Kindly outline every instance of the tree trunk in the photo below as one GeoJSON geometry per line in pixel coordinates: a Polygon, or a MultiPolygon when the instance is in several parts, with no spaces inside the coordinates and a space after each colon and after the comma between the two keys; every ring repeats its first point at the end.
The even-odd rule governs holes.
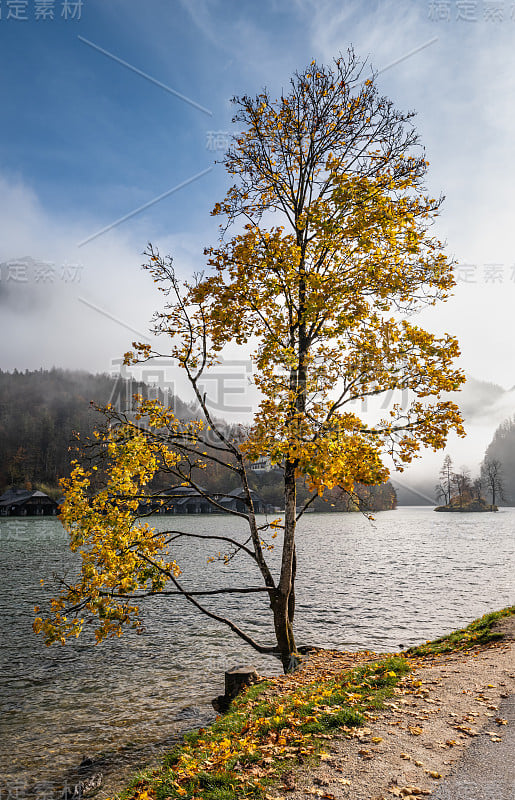
{"type": "MultiPolygon", "coordinates": [[[[285,462],[284,479],[285,515],[281,571],[277,597],[273,607],[275,631],[284,671],[292,672],[300,664],[293,633],[293,621],[295,610],[295,600],[294,585],[296,570],[295,535],[296,525],[296,476],[297,460],[291,457],[285,462]]],[[[304,239],[305,233],[303,229],[297,229],[297,243],[303,250],[299,271],[299,297],[297,313],[298,333],[298,367],[290,370],[290,388],[295,398],[292,404],[290,420],[292,427],[292,441],[296,446],[299,435],[302,439],[302,428],[299,429],[299,420],[302,426],[306,408],[308,343],[306,337],[305,311],[306,289],[304,255],[304,239]]],[[[297,333],[294,327],[290,329],[290,341],[294,346],[297,333]]]]}
{"type": "Polygon", "coordinates": [[[285,673],[294,671],[300,662],[297,653],[293,630],[288,614],[288,598],[281,594],[276,597],[273,605],[274,623],[276,638],[280,653],[281,662],[285,673]]]}
{"type": "Polygon", "coordinates": [[[297,655],[292,623],[295,603],[294,595],[295,559],[296,494],[295,469],[295,463],[291,461],[286,461],[284,477],[285,485],[285,518],[284,537],[282,555],[281,574],[277,592],[272,605],[274,616],[274,624],[276,636],[284,671],[289,672],[294,670],[298,666],[299,660],[297,655]]]}
{"type": "Polygon", "coordinates": [[[296,555],[296,549],[294,545],[293,559],[292,564],[292,573],[291,588],[288,603],[288,614],[289,620],[291,625],[293,625],[295,612],[295,583],[297,562],[296,555]]]}

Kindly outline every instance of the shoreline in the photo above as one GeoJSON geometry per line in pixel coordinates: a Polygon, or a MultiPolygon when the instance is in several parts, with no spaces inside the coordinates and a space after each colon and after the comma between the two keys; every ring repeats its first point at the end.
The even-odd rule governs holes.
{"type": "MultiPolygon", "coordinates": [[[[314,770],[300,772],[287,796],[293,800],[298,800],[323,789],[323,796],[360,800],[400,797],[410,800],[426,795],[436,797],[442,791],[446,797],[445,781],[449,776],[461,773],[463,760],[473,743],[487,741],[494,747],[502,746],[506,720],[502,714],[502,703],[511,703],[515,694],[515,678],[514,669],[515,641],[506,641],[481,647],[473,652],[438,655],[412,664],[411,678],[416,677],[415,682],[401,681],[393,699],[385,702],[385,708],[368,721],[366,730],[356,731],[355,735],[336,736],[330,743],[328,757],[314,770]]],[[[508,778],[513,787],[513,778],[499,775],[499,783],[508,778]]],[[[275,796],[284,796],[284,791],[278,791],[275,796]]],[[[499,793],[492,793],[492,797],[502,798],[499,793]]],[[[506,769],[514,767],[507,760],[506,769]]]]}
{"type": "MultiPolygon", "coordinates": [[[[394,685],[390,696],[378,710],[365,712],[365,722],[359,727],[341,727],[312,737],[320,743],[305,756],[301,753],[275,771],[272,783],[248,794],[242,785],[242,793],[228,794],[226,798],[252,796],[273,799],[306,800],[307,795],[337,799],[367,800],[371,798],[414,797],[435,792],[442,781],[459,764],[473,741],[485,737],[495,744],[502,743],[504,720],[498,716],[500,704],[515,694],[514,656],[515,652],[515,618],[511,609],[508,615],[492,624],[491,631],[502,631],[502,639],[442,653],[377,654],[367,650],[356,653],[325,650],[313,651],[298,672],[263,681],[264,690],[258,700],[252,700],[252,691],[259,691],[259,684],[243,696],[236,706],[245,712],[245,703],[251,708],[261,699],[284,703],[301,695],[307,686],[330,684],[337,676],[377,666],[385,658],[406,658],[410,671],[394,685]]],[[[139,771],[140,780],[134,780],[124,796],[138,800],[160,800],[159,784],[162,768],[139,771]]],[[[120,782],[107,781],[96,797],[103,800],[120,791],[120,782]]],[[[204,794],[181,790],[179,785],[177,797],[202,798],[204,794]]],[[[249,768],[237,766],[238,780],[244,780],[249,768]]],[[[195,739],[192,747],[188,745],[190,754],[197,752],[195,739]]],[[[453,641],[452,635],[441,639],[453,641]]]]}
{"type": "MultiPolygon", "coordinates": [[[[299,756],[280,770],[265,794],[236,795],[298,800],[307,800],[307,795],[366,800],[409,796],[401,789],[411,786],[434,794],[440,782],[463,757],[472,742],[497,733],[498,738],[490,740],[502,746],[503,725],[496,722],[497,713],[491,708],[513,697],[515,690],[515,617],[512,609],[506,609],[507,615],[495,621],[488,631],[496,631],[505,638],[485,644],[473,642],[483,629],[471,627],[402,653],[375,653],[368,650],[355,652],[318,649],[310,654],[296,673],[261,679],[248,693],[259,692],[262,700],[283,703],[295,698],[314,685],[328,685],[341,675],[363,670],[391,659],[405,660],[410,667],[407,674],[392,681],[391,693],[380,710],[365,711],[366,720],[357,727],[340,726],[320,735],[318,747],[305,757],[299,756]],[[456,649],[441,653],[430,651],[440,647],[439,642],[456,649]],[[370,793],[370,786],[377,786],[376,794],[370,793]],[[412,734],[410,727],[423,729],[412,734]],[[311,767],[306,771],[306,757],[311,767]]],[[[135,782],[135,775],[142,778],[137,787],[124,793],[128,800],[163,800],[152,788],[144,789],[162,769],[163,760],[170,751],[182,747],[192,734],[183,731],[159,741],[117,752],[101,754],[82,769],[75,767],[53,780],[52,799],[61,800],[63,783],[69,792],[75,784],[101,772],[104,779],[99,790],[82,796],[104,800],[120,795],[135,782]]],[[[24,795],[35,798],[49,798],[48,783],[44,787],[34,784],[24,795]]],[[[212,713],[193,726],[206,725],[209,732],[222,718],[212,713]]],[[[246,714],[246,696],[245,691],[234,703],[246,714]]],[[[192,795],[201,800],[203,793],[192,795]]],[[[249,709],[256,704],[251,698],[249,709]]],[[[351,698],[350,706],[358,708],[351,698]]]]}

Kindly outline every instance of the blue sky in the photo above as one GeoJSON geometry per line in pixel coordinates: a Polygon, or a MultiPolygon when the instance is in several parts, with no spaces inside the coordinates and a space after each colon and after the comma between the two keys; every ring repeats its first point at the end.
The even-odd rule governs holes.
{"type": "MultiPolygon", "coordinates": [[[[36,19],[36,0],[27,2],[27,20],[7,19],[9,0],[4,0],[0,30],[2,73],[9,76],[0,83],[0,103],[7,123],[0,133],[0,158],[4,174],[33,188],[48,212],[79,222],[89,218],[101,221],[117,218],[213,165],[212,131],[231,130],[231,95],[258,91],[263,81],[278,76],[283,80],[310,55],[308,38],[299,14],[293,25],[289,4],[191,3],[151,1],[145,4],[112,0],[84,0],[79,19],[62,19],[62,0],[54,0],[54,19],[36,19]],[[199,110],[134,71],[140,70],[207,110],[199,110]],[[134,70],[101,53],[101,49],[130,64],[134,70]]],[[[199,218],[204,221],[225,183],[222,167],[196,186],[154,208],[145,223],[158,233],[197,228],[199,218]]]]}
{"type": "Polygon", "coordinates": [[[515,0],[404,0],[383,2],[351,0],[268,0],[258,3],[222,0],[84,0],[73,18],[63,18],[63,0],[1,0],[0,39],[0,335],[5,344],[0,369],[60,366],[109,371],[138,331],[143,334],[160,299],[140,267],[148,240],[173,255],[180,275],[203,267],[202,250],[216,239],[216,225],[208,213],[228,185],[215,143],[231,130],[231,95],[256,92],[265,84],[278,94],[292,73],[314,58],[327,62],[351,44],[380,71],[379,86],[399,107],[418,111],[416,126],[427,149],[430,190],[447,195],[437,232],[448,241],[447,252],[463,266],[454,299],[427,318],[429,328],[456,333],[461,340],[464,368],[479,379],[495,381],[508,388],[515,384],[512,312],[515,296],[515,249],[512,238],[515,117],[515,0]],[[7,262],[28,257],[34,261],[10,275],[7,262]],[[188,184],[139,213],[132,212],[183,183],[188,184]],[[126,215],[130,218],[81,246],[82,242],[126,215]],[[55,18],[37,19],[45,5],[55,18]],[[13,19],[16,8],[27,19],[13,19]],[[137,74],[139,70],[168,88],[137,74]]]}
{"type": "MultiPolygon", "coordinates": [[[[483,172],[482,160],[503,132],[502,116],[510,104],[509,94],[491,97],[509,65],[508,51],[515,38],[515,3],[475,2],[477,22],[456,19],[464,0],[387,3],[329,2],[313,3],[309,0],[269,0],[260,4],[209,0],[149,0],[145,5],[131,0],[83,0],[79,19],[62,19],[63,1],[54,0],[54,19],[36,19],[37,0],[27,0],[27,20],[8,19],[10,0],[2,0],[0,101],[4,123],[0,130],[0,168],[3,178],[31,189],[47,213],[67,225],[102,227],[212,166],[217,153],[209,149],[210,132],[231,130],[231,95],[257,91],[264,83],[279,91],[293,71],[314,57],[327,60],[351,43],[378,68],[404,58],[380,77],[381,87],[402,107],[415,108],[419,112],[418,127],[428,147],[435,187],[451,195],[447,225],[452,232],[451,211],[464,194],[475,202],[474,214],[482,213],[477,176],[483,172]],[[87,44],[85,40],[142,71],[212,112],[209,116],[87,44]],[[449,159],[459,160],[470,143],[480,146],[466,172],[441,174],[441,166],[449,159]],[[485,18],[486,7],[496,5],[503,9],[505,19],[494,22],[485,18]],[[434,18],[443,15],[448,5],[450,20],[434,18]],[[424,48],[408,58],[404,57],[417,46],[424,48]]],[[[207,214],[226,186],[222,167],[216,165],[210,174],[153,207],[130,225],[136,240],[182,232],[212,231],[207,214]]]]}

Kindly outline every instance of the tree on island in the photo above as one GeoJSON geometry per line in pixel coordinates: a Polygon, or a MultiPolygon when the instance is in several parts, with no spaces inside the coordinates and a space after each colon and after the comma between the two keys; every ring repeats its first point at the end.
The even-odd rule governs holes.
{"type": "Polygon", "coordinates": [[[481,466],[480,473],[473,481],[468,467],[462,466],[459,471],[453,471],[451,458],[447,454],[440,472],[440,481],[435,488],[436,498],[445,500],[445,505],[436,507],[435,511],[497,511],[495,500],[499,497],[504,498],[504,490],[501,472],[501,462],[495,459],[485,459],[481,466]],[[481,493],[485,489],[490,491],[492,499],[489,506],[481,493]]]}
{"type": "MultiPolygon", "coordinates": [[[[235,182],[212,213],[224,220],[219,244],[205,251],[210,272],[180,286],[170,260],[149,246],[147,269],[168,299],[163,311],[156,313],[154,332],[169,339],[167,358],[173,358],[186,373],[203,418],[184,424],[158,403],[136,398],[131,412],[105,408],[106,426],[85,449],[86,460],[75,464],[61,514],[73,548],[82,558],[79,579],[63,586],[48,618],[37,617],[34,627],[50,643],[80,634],[86,616],[97,617],[96,640],[121,633],[124,626],[140,627],[139,606],[144,598],[160,593],[184,598],[200,611],[223,624],[259,652],[278,655],[286,671],[299,663],[294,633],[297,522],[316,497],[336,485],[351,493],[355,482],[370,486],[387,480],[386,454],[399,466],[412,460],[421,447],[443,448],[450,430],[464,434],[457,405],[439,399],[440,394],[457,390],[465,378],[452,364],[459,351],[456,339],[448,334],[438,337],[413,324],[406,316],[448,297],[455,281],[440,242],[427,233],[443,201],[426,196],[424,185],[427,164],[411,122],[414,113],[397,112],[390,100],[379,95],[373,72],[365,80],[365,66],[351,50],[328,68],[314,62],[291,79],[289,90],[274,100],[267,90],[254,97],[235,98],[235,121],[241,128],[223,162],[235,182]],[[169,474],[173,488],[190,487],[202,493],[202,468],[213,460],[239,480],[245,510],[233,512],[248,526],[241,538],[183,531],[157,531],[141,516],[141,505],[157,472],[169,474]],[[250,428],[233,431],[212,418],[200,380],[230,342],[251,349],[261,401],[250,428]],[[220,557],[232,565],[236,556],[252,559],[262,584],[257,586],[189,589],[182,585],[173,547],[187,537],[198,537],[226,550],[220,557]],[[276,642],[263,646],[230,619],[212,611],[202,599],[215,593],[262,593],[271,609],[276,642]],[[256,517],[245,464],[266,455],[283,470],[285,519],[268,521],[256,517]],[[409,390],[409,402],[394,404],[385,419],[369,424],[354,412],[359,400],[409,390]],[[281,543],[280,575],[275,577],[265,557],[277,534],[281,543]],[[297,509],[296,479],[306,480],[311,496],[297,509]]],[[[135,343],[125,362],[134,363],[162,356],[148,345],[135,343]]],[[[221,498],[209,497],[215,509],[221,498]]]]}
{"type": "Polygon", "coordinates": [[[504,486],[502,474],[502,467],[501,462],[497,459],[487,459],[486,457],[481,466],[481,473],[482,481],[486,489],[490,493],[492,505],[496,505],[496,500],[500,499],[504,499],[504,486]]]}
{"type": "Polygon", "coordinates": [[[439,483],[436,485],[435,490],[437,500],[443,500],[445,504],[450,503],[452,495],[453,477],[453,465],[452,460],[449,454],[446,454],[439,475],[439,483]]]}
{"type": "Polygon", "coordinates": [[[451,480],[451,485],[453,489],[453,497],[461,508],[462,506],[472,498],[472,487],[471,476],[469,468],[465,466],[462,466],[459,472],[453,472],[451,480]]]}

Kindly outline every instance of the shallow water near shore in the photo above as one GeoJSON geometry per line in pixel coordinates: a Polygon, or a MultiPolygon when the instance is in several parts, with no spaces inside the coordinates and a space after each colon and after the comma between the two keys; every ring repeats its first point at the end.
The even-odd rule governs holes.
{"type": "MultiPolygon", "coordinates": [[[[77,560],[68,552],[66,534],[56,519],[0,519],[0,616],[3,631],[0,640],[0,788],[24,787],[48,780],[50,786],[76,776],[74,770],[85,755],[108,767],[131,767],[149,760],[183,732],[214,717],[209,700],[223,691],[223,671],[236,664],[251,663],[264,675],[280,672],[277,660],[255,654],[223,626],[198,614],[183,598],[153,598],[144,609],[145,632],[138,637],[133,631],[95,647],[90,632],[76,641],[49,649],[32,633],[33,605],[42,604],[49,591],[40,587],[40,577],[51,583],[52,573],[71,573],[77,560]]],[[[438,515],[426,507],[405,507],[377,514],[373,524],[358,514],[306,514],[298,530],[297,643],[351,650],[390,651],[438,636],[485,613],[512,604],[515,509],[503,509],[497,514],[438,515]]],[[[221,563],[205,564],[211,550],[198,540],[187,540],[175,550],[186,587],[259,586],[259,575],[254,564],[238,557],[225,569],[221,563]]],[[[272,643],[270,612],[262,595],[209,599],[209,607],[231,617],[259,641],[272,643]]],[[[155,517],[155,527],[237,536],[244,531],[241,520],[223,515],[155,517]]],[[[277,568],[278,551],[270,552],[271,562],[277,568]]]]}

